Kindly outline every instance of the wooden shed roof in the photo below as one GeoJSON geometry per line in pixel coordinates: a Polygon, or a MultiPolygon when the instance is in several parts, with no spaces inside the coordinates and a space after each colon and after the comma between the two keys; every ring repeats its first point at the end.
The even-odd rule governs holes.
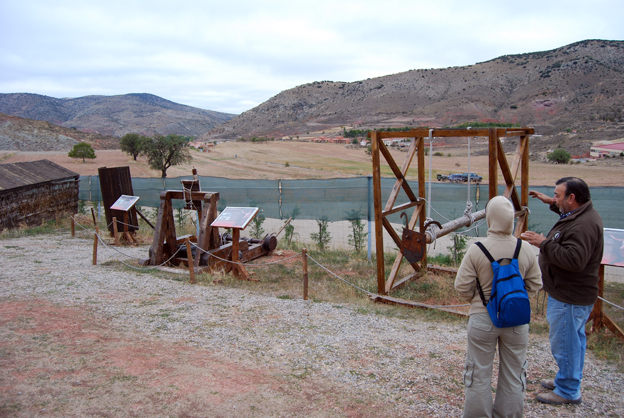
{"type": "Polygon", "coordinates": [[[22,162],[6,164],[0,164],[0,191],[4,191],[12,189],[24,187],[36,184],[73,178],[78,178],[79,174],[65,168],[46,159],[29,162],[22,162]]]}

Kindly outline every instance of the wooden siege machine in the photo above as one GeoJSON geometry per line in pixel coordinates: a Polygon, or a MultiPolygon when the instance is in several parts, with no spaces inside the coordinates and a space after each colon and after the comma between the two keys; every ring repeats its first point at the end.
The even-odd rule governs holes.
{"type": "Polygon", "coordinates": [[[466,215],[442,225],[433,221],[427,221],[425,198],[425,139],[458,137],[463,138],[487,137],[489,146],[489,200],[498,194],[498,167],[500,167],[505,184],[504,196],[510,199],[515,209],[518,220],[514,233],[516,237],[526,230],[528,222],[529,174],[529,135],[534,134],[534,128],[486,128],[484,129],[418,129],[396,132],[384,132],[374,131],[369,134],[372,144],[374,204],[378,295],[375,299],[415,306],[428,307],[422,304],[386,297],[390,292],[405,283],[421,276],[427,267],[426,245],[436,239],[484,218],[485,210],[478,211],[470,216],[466,215]],[[413,138],[401,167],[397,164],[383,141],[388,138],[413,138]],[[380,166],[382,155],[397,179],[387,201],[383,205],[382,198],[380,166]],[[385,272],[383,234],[384,228],[400,250],[387,278],[385,272]],[[408,221],[401,238],[387,219],[390,215],[408,210],[413,207],[412,214],[408,221]],[[509,163],[503,149],[501,139],[507,137],[520,137],[511,165],[509,163]],[[412,189],[406,177],[414,156],[416,163],[418,187],[416,191],[412,189]],[[404,278],[397,278],[404,257],[414,271],[404,278]],[[401,189],[409,199],[407,203],[395,204],[401,189]],[[520,171],[520,194],[515,184],[520,171]]]}
{"type": "Polygon", "coordinates": [[[157,220],[152,244],[149,250],[149,259],[145,261],[146,265],[161,265],[166,262],[171,265],[189,265],[189,254],[192,255],[194,272],[222,270],[226,273],[232,271],[240,278],[250,280],[246,270],[235,262],[244,263],[267,254],[277,247],[277,238],[271,234],[261,240],[239,237],[238,231],[234,231],[233,236],[225,233],[220,236],[219,228],[210,226],[217,218],[217,206],[219,199],[219,193],[202,191],[194,169],[194,180],[182,180],[183,190],[169,190],[161,192],[157,220]],[[175,226],[173,207],[173,200],[185,200],[185,209],[193,209],[198,211],[198,236],[192,235],[177,236],[175,226]],[[186,250],[181,250],[184,245],[186,250]]]}

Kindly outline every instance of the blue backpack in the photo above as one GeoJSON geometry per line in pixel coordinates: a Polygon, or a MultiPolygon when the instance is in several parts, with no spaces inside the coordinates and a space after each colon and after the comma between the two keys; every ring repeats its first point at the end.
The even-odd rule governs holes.
{"type": "Polygon", "coordinates": [[[530,323],[531,308],[523,277],[520,272],[518,262],[518,258],[522,243],[518,238],[514,255],[509,264],[502,266],[499,263],[506,258],[495,260],[480,242],[475,243],[484,253],[491,263],[494,274],[490,299],[486,304],[483,291],[477,277],[477,287],[481,298],[484,305],[487,309],[493,323],[498,328],[513,327],[530,323]]]}

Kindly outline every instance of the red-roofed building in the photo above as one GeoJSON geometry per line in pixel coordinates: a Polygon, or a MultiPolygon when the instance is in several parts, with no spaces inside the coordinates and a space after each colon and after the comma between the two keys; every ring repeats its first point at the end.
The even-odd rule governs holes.
{"type": "Polygon", "coordinates": [[[618,141],[601,141],[594,143],[590,150],[590,156],[593,158],[601,158],[605,156],[620,156],[624,151],[624,141],[620,140],[618,141]]]}

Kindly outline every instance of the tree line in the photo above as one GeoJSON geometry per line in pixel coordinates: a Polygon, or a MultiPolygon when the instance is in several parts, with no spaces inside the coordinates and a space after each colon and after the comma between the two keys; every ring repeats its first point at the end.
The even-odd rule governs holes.
{"type": "MultiPolygon", "coordinates": [[[[132,156],[136,162],[138,155],[146,155],[150,168],[161,172],[161,177],[165,179],[167,170],[172,166],[191,162],[192,158],[188,147],[188,143],[191,138],[172,134],[166,136],[158,135],[152,138],[134,133],[130,133],[123,136],[120,141],[120,147],[122,151],[132,156]]],[[[95,152],[91,145],[84,142],[75,145],[67,155],[72,158],[82,158],[83,162],[87,159],[96,159],[95,152]]]]}
{"type": "Polygon", "coordinates": [[[120,141],[120,147],[122,151],[132,156],[136,162],[138,155],[146,155],[150,168],[154,170],[160,170],[162,179],[166,177],[167,169],[172,166],[187,163],[192,161],[188,145],[190,138],[172,134],[165,136],[157,135],[152,138],[134,133],[130,133],[123,136],[120,141]]]}

